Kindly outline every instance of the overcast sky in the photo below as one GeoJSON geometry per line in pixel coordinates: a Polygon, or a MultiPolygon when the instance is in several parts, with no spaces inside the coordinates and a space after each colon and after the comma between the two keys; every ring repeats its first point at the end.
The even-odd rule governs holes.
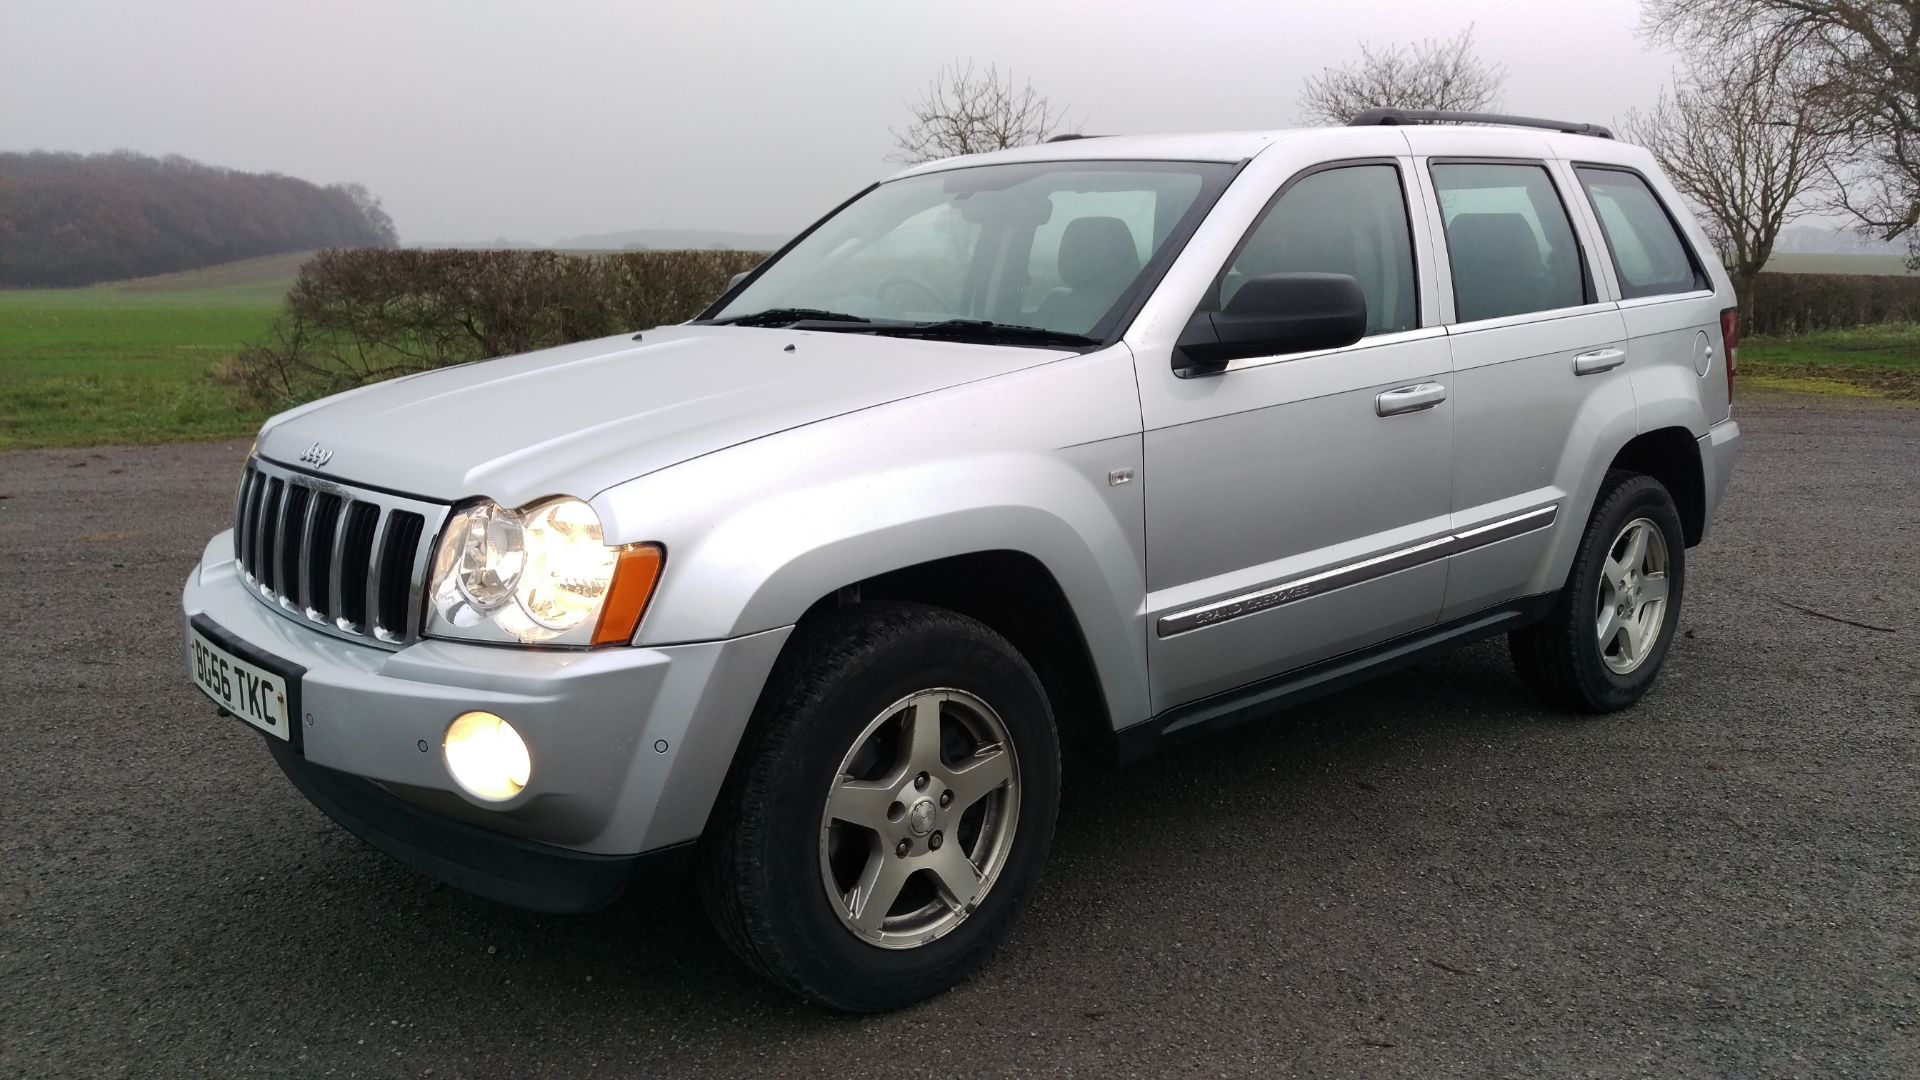
{"type": "Polygon", "coordinates": [[[1000,64],[1070,110],[1086,131],[1107,133],[1263,128],[1292,124],[1302,76],[1355,57],[1358,45],[1451,36],[1473,22],[1482,55],[1506,67],[1505,107],[1517,112],[1602,122],[1654,99],[1673,62],[1635,35],[1638,0],[1186,0],[972,0],[942,4],[884,0],[0,0],[0,148],[173,153],[237,169],[278,171],[319,182],[362,181],[383,199],[406,242],[506,238],[544,242],[577,234],[659,226],[792,232],[870,180],[891,171],[889,129],[905,125],[906,106],[943,62],[1000,64]]]}

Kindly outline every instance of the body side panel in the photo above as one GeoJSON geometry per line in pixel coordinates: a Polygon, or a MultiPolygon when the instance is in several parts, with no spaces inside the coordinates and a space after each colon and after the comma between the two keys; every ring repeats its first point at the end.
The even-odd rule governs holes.
{"type": "Polygon", "coordinates": [[[1643,432],[1669,427],[1683,428],[1696,438],[1704,435],[1711,424],[1724,417],[1725,384],[1723,355],[1716,341],[1721,301],[1713,292],[1698,292],[1625,301],[1620,306],[1630,340],[1627,370],[1631,377],[1638,405],[1638,429],[1643,432]]]}

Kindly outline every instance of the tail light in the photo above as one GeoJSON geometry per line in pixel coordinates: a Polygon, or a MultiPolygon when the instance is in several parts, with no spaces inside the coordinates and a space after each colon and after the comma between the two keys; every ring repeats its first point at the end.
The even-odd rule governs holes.
{"type": "Polygon", "coordinates": [[[1723,338],[1723,349],[1729,407],[1732,403],[1734,391],[1734,378],[1737,368],[1737,352],[1739,340],[1739,312],[1737,307],[1730,307],[1720,311],[1720,322],[1723,338]]]}

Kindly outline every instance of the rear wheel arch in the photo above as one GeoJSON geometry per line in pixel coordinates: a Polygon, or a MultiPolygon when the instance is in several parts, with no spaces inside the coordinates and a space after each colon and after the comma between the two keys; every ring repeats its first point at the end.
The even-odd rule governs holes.
{"type": "Polygon", "coordinates": [[[1608,471],[1591,514],[1579,531],[1578,553],[1565,587],[1557,593],[1553,607],[1542,620],[1509,632],[1510,653],[1523,682],[1550,705],[1584,713],[1609,712],[1632,705],[1651,687],[1671,645],[1684,596],[1686,565],[1678,510],[1665,483],[1648,474],[1623,469],[1608,471]],[[1641,651],[1623,668],[1608,658],[1618,645],[1623,631],[1626,645],[1641,651]],[[1651,537],[1653,542],[1634,547],[1635,534],[1651,537]],[[1644,650],[1638,641],[1651,631],[1652,637],[1644,650]],[[1629,629],[1625,620],[1636,620],[1638,635],[1629,629]]]}
{"type": "Polygon", "coordinates": [[[1698,545],[1704,535],[1706,523],[1706,498],[1703,466],[1696,437],[1685,428],[1676,426],[1657,429],[1636,435],[1615,454],[1608,468],[1646,475],[1658,481],[1667,489],[1679,514],[1687,547],[1698,545]]]}

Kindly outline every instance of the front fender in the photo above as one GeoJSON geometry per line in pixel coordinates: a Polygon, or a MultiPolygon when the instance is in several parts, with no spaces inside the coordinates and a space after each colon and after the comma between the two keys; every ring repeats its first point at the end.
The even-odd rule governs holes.
{"type": "Polygon", "coordinates": [[[1117,349],[919,398],[763,439],[622,484],[593,500],[612,542],[655,540],[667,547],[666,569],[637,641],[643,645],[731,638],[792,624],[822,597],[875,575],[957,555],[1010,549],[1033,557],[1052,574],[1079,624],[1115,724],[1142,719],[1147,706],[1141,483],[1110,484],[1113,470],[1141,468],[1141,443],[1130,356],[1117,349]]]}

